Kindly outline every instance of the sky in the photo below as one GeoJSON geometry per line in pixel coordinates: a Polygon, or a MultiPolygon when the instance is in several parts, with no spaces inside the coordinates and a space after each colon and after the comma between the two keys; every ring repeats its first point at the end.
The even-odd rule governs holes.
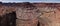
{"type": "Polygon", "coordinates": [[[48,2],[46,3],[50,2],[55,3],[60,3],[60,0],[0,0],[0,1],[5,2],[48,2]]]}

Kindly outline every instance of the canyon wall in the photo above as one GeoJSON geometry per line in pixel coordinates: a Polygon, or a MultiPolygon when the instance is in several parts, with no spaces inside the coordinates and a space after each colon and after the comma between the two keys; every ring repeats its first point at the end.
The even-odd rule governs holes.
{"type": "MultiPolygon", "coordinates": [[[[17,17],[16,22],[16,26],[60,26],[60,20],[59,22],[60,18],[60,4],[56,3],[15,3],[17,4],[13,3],[15,4],[9,4],[11,3],[7,4],[9,3],[5,4],[0,4],[0,16],[1,16],[14,12],[16,12],[16,19],[17,17]]],[[[7,17],[7,16],[6,15],[6,17],[7,17]]]]}

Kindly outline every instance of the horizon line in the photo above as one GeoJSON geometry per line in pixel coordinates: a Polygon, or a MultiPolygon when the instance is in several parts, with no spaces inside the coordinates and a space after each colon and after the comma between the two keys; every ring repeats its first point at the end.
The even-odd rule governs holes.
{"type": "Polygon", "coordinates": [[[0,2],[5,3],[20,3],[25,2],[36,3],[60,3],[60,1],[0,1],[0,2]]]}

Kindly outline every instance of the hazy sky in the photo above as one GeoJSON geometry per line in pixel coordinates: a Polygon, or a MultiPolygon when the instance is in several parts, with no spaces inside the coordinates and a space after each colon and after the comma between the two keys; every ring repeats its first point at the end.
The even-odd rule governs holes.
{"type": "Polygon", "coordinates": [[[5,2],[59,2],[60,4],[60,0],[0,0],[0,1],[5,2]]]}

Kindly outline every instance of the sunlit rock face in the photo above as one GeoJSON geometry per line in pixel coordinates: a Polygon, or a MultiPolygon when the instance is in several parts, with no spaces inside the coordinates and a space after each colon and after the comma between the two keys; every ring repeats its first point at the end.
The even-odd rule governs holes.
{"type": "MultiPolygon", "coordinates": [[[[40,24],[40,26],[60,26],[60,25],[59,25],[60,23],[59,23],[60,21],[58,20],[59,19],[59,16],[57,16],[59,13],[57,11],[59,11],[58,8],[55,7],[49,7],[49,6],[46,6],[46,7],[36,7],[36,9],[33,9],[33,10],[26,10],[30,8],[20,8],[20,9],[17,9],[18,11],[15,12],[17,13],[17,19],[20,19],[20,20],[29,20],[30,19],[29,23],[30,23],[30,21],[33,22],[33,19],[36,24],[35,25],[36,26],[36,24],[39,24],[37,23],[39,21],[40,24]],[[36,18],[36,20],[39,20],[35,22],[35,20],[34,19],[36,18]]],[[[34,25],[32,25],[33,23],[30,24],[26,23],[29,21],[25,22],[26,24],[29,24],[24,26],[34,26],[34,25]]],[[[21,23],[20,23],[21,24],[21,23]]],[[[24,24],[23,24],[24,25],[24,24]]],[[[18,25],[17,25],[18,26],[18,25]]],[[[20,25],[19,26],[20,26],[20,25]]],[[[22,26],[22,25],[21,26],[22,26]]]]}
{"type": "Polygon", "coordinates": [[[38,20],[37,18],[38,14],[36,11],[37,11],[37,8],[33,6],[27,5],[29,6],[26,5],[25,7],[23,6],[17,9],[16,13],[17,17],[17,26],[37,26],[38,20]]]}
{"type": "Polygon", "coordinates": [[[24,25],[24,26],[34,26],[35,25],[35,26],[37,26],[38,23],[37,23],[39,21],[40,24],[39,24],[40,26],[51,26],[52,25],[55,17],[55,12],[57,8],[53,7],[46,6],[46,7],[33,7],[33,8],[30,8],[28,7],[28,8],[24,8],[23,6],[22,8],[18,8],[16,12],[17,13],[17,21],[19,21],[20,20],[20,22],[19,25],[17,24],[17,26],[23,26],[24,25]],[[24,23],[24,21],[27,21],[27,22],[25,22],[25,24],[23,24],[24,23]],[[30,23],[30,21],[33,22],[33,23],[30,23]],[[32,10],[28,10],[28,9],[32,9],[32,10]],[[28,22],[31,24],[26,23],[28,22]],[[20,24],[23,24],[23,25],[20,25],[20,24]],[[35,18],[36,20],[34,20],[35,18]],[[34,23],[36,23],[36,24],[34,24],[34,23]],[[34,24],[34,25],[32,25],[32,24],[34,24]],[[21,20],[24,20],[24,21],[21,20]],[[34,20],[34,22],[33,21],[34,20]],[[35,22],[35,21],[37,21],[35,22]],[[52,18],[53,17],[53,18],[52,18]],[[22,22],[21,21],[22,21],[22,22]]]}
{"type": "Polygon", "coordinates": [[[10,13],[12,13],[10,12],[17,10],[13,7],[9,6],[1,6],[0,11],[0,16],[10,13]]]}
{"type": "Polygon", "coordinates": [[[13,6],[8,6],[4,5],[0,7],[0,15],[2,16],[6,14],[13,13],[11,12],[16,11],[16,18],[17,16],[16,22],[16,26],[56,26],[60,26],[60,20],[59,22],[60,18],[60,6],[59,8],[60,4],[51,4],[47,3],[49,4],[41,3],[33,3],[35,4],[31,3],[32,4],[28,3],[29,4],[25,3],[19,3],[21,4],[16,4],[13,6]],[[39,24],[40,25],[38,25],[38,24],[39,24]]]}

